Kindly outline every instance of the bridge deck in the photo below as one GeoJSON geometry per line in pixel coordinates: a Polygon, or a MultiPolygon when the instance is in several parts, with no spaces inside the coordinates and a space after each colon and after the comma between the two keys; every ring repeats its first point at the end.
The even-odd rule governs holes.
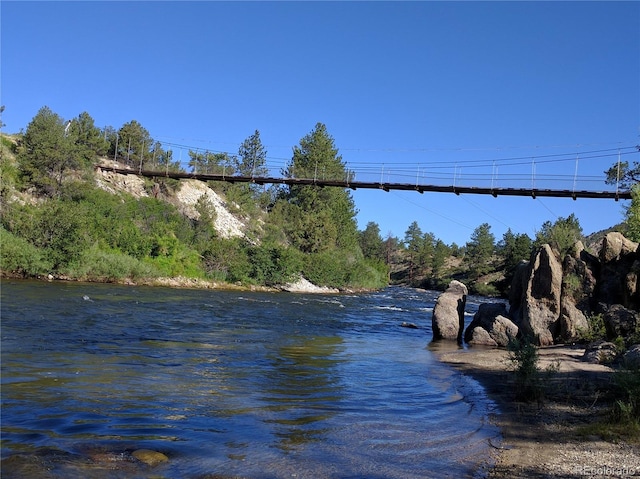
{"type": "Polygon", "coordinates": [[[167,172],[143,170],[136,170],[99,165],[95,168],[105,171],[128,175],[134,175],[153,178],[194,179],[205,181],[221,181],[233,183],[276,184],[345,188],[354,189],[380,189],[384,191],[395,190],[425,192],[432,192],[462,194],[479,194],[496,196],[528,196],[533,198],[544,197],[573,198],[612,199],[616,201],[620,199],[631,199],[631,191],[560,190],[529,188],[495,188],[460,186],[446,186],[419,184],[351,181],[337,180],[324,180],[308,178],[256,177],[189,173],[179,172],[167,172]]]}

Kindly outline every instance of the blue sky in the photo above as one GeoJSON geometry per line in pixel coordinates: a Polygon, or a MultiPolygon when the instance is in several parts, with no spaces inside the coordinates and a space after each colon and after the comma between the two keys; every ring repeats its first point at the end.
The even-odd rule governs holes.
{"type": "MultiPolygon", "coordinates": [[[[44,104],[67,120],[86,110],[99,126],[119,127],[135,118],[158,140],[174,146],[174,157],[188,161],[188,147],[236,153],[240,143],[257,129],[268,153],[268,165],[277,171],[291,159],[293,147],[320,122],[325,124],[348,167],[363,181],[391,181],[482,186],[525,187],[606,190],[603,171],[616,162],[619,150],[624,161],[640,161],[632,147],[640,142],[640,2],[88,2],[19,2],[1,1],[1,102],[6,108],[3,118],[5,132],[20,132],[44,104]],[[563,181],[549,182],[550,175],[563,176],[563,181]]],[[[475,228],[486,221],[498,241],[507,229],[534,236],[544,222],[576,214],[586,235],[622,221],[625,201],[528,198],[357,190],[353,192],[360,228],[375,220],[383,232],[402,237],[412,220],[447,243],[466,244],[475,228]]]]}

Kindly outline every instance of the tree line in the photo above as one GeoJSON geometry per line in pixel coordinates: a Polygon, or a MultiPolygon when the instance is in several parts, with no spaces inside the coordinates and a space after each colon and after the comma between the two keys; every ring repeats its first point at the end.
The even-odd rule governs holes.
{"type": "MultiPolygon", "coordinates": [[[[116,159],[133,169],[162,169],[183,171],[170,149],[166,149],[135,119],[116,129],[112,127],[98,128],[87,111],[66,121],[47,107],[42,107],[19,136],[2,138],[2,184],[0,189],[1,267],[4,273],[30,277],[52,274],[71,278],[110,281],[168,276],[181,276],[247,284],[276,285],[291,281],[301,274],[316,284],[344,288],[378,288],[394,281],[422,287],[441,288],[454,278],[469,282],[472,291],[484,294],[505,294],[516,266],[539,244],[548,243],[562,253],[582,237],[582,229],[574,215],[543,224],[534,238],[508,230],[498,242],[487,222],[475,229],[466,245],[447,245],[432,232],[423,232],[417,222],[410,223],[403,238],[382,236],[378,224],[370,221],[362,231],[357,229],[355,204],[348,190],[299,185],[263,187],[252,184],[210,183],[210,187],[225,197],[233,212],[246,223],[244,238],[224,238],[215,228],[216,210],[203,196],[197,205],[198,219],[189,219],[169,201],[180,186],[177,179],[144,180],[149,196],[138,199],[123,192],[108,192],[96,186],[94,166],[105,159],[116,159]]],[[[288,177],[308,177],[316,171],[341,179],[351,175],[324,123],[319,123],[294,147],[292,157],[282,174],[288,177]]],[[[267,152],[257,130],[239,145],[237,154],[190,150],[188,166],[192,172],[265,176],[267,152]]],[[[636,199],[625,213],[628,225],[638,224],[636,199]]],[[[636,169],[623,164],[623,177],[632,179],[636,169]]]]}

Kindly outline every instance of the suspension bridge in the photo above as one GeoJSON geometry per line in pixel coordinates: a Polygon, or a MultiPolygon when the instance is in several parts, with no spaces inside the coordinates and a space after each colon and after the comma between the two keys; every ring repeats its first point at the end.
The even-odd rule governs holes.
{"type": "Polygon", "coordinates": [[[162,161],[157,160],[155,146],[152,157],[145,156],[144,143],[138,154],[131,155],[130,147],[126,157],[114,156],[113,162],[106,162],[96,167],[102,171],[151,178],[194,179],[203,181],[300,186],[333,187],[356,190],[367,189],[446,193],[503,196],[545,197],[631,200],[631,193],[620,181],[621,171],[629,165],[631,159],[637,163],[640,158],[640,146],[636,145],[579,152],[491,159],[459,158],[455,162],[444,160],[409,164],[405,163],[383,164],[367,162],[343,163],[344,168],[339,177],[332,176],[316,164],[304,170],[296,169],[283,158],[269,158],[258,170],[261,174],[239,175],[234,172],[232,156],[225,152],[215,152],[167,142],[167,146],[180,149],[180,161],[171,163],[172,152],[162,161]],[[614,177],[617,163],[617,182],[606,184],[604,171],[608,166],[614,177]],[[191,160],[187,165],[182,162],[182,153],[187,148],[191,160]],[[185,172],[186,168],[191,168],[192,172],[185,172]]]}
{"type": "MultiPolygon", "coordinates": [[[[583,181],[593,181],[591,177],[586,178],[574,176],[573,181],[573,188],[564,189],[535,187],[535,183],[545,179],[550,181],[555,178],[532,177],[532,185],[528,187],[505,187],[493,186],[500,179],[495,174],[491,179],[491,184],[487,186],[468,186],[455,183],[458,178],[454,176],[451,184],[422,183],[420,173],[416,173],[416,182],[408,182],[384,181],[385,174],[382,170],[380,181],[359,181],[354,178],[358,176],[350,172],[348,179],[327,179],[315,176],[311,178],[264,176],[243,176],[222,174],[194,173],[167,170],[163,171],[126,168],[114,166],[99,165],[96,168],[102,171],[128,175],[135,175],[150,178],[192,179],[204,181],[215,181],[233,183],[250,183],[260,185],[268,184],[298,186],[335,187],[354,190],[361,189],[377,189],[387,192],[392,190],[424,192],[452,193],[457,195],[464,194],[473,194],[499,196],[523,196],[535,198],[542,197],[571,198],[575,200],[579,198],[626,200],[631,199],[631,192],[627,190],[595,190],[575,189],[576,185],[583,181]]],[[[389,171],[386,176],[392,176],[393,171],[389,171]]],[[[604,178],[600,176],[600,182],[604,182],[604,178]]]]}

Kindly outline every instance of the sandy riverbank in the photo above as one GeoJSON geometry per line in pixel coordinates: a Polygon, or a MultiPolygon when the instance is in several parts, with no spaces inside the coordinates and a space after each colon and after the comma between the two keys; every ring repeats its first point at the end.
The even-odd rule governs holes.
{"type": "Polygon", "coordinates": [[[479,381],[499,407],[500,413],[491,418],[500,428],[503,436],[494,467],[489,474],[490,478],[574,478],[596,477],[619,478],[640,477],[640,445],[605,440],[589,432],[588,425],[606,417],[607,405],[603,395],[612,379],[612,370],[606,366],[586,363],[580,360],[585,349],[568,346],[556,346],[539,349],[540,366],[543,370],[549,365],[557,365],[558,371],[548,378],[548,391],[543,403],[526,404],[514,402],[513,375],[506,350],[475,348],[464,349],[440,344],[431,347],[441,360],[479,381]]]}

